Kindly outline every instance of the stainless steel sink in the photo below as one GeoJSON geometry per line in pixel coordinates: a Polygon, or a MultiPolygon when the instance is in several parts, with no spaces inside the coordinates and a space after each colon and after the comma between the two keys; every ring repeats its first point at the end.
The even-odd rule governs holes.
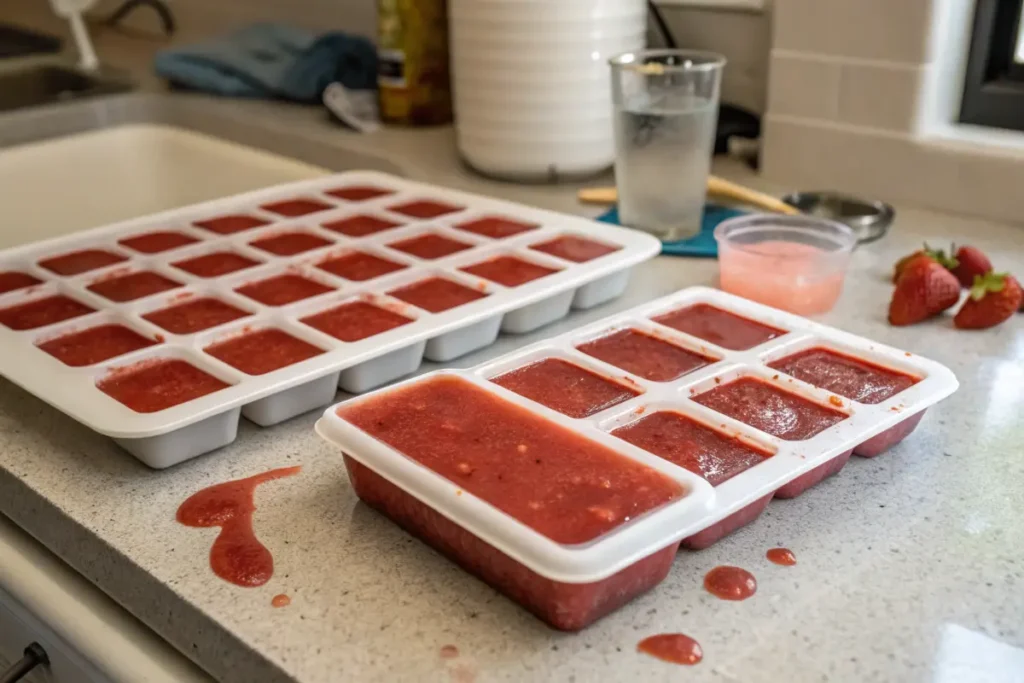
{"type": "Polygon", "coordinates": [[[51,64],[34,64],[0,72],[0,112],[72,101],[125,92],[132,88],[127,81],[103,74],[95,75],[82,72],[66,66],[51,64]]]}

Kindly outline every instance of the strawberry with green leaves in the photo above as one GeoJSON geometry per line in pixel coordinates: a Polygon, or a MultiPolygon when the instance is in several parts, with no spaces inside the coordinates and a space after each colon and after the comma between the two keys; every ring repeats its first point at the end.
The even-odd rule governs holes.
{"type": "Polygon", "coordinates": [[[993,270],[992,264],[988,257],[980,250],[975,247],[964,245],[955,250],[954,259],[957,263],[950,269],[964,288],[972,288],[976,277],[984,276],[993,270]]]}
{"type": "Polygon", "coordinates": [[[899,277],[890,305],[888,317],[890,324],[898,326],[914,324],[939,314],[955,305],[960,297],[960,285],[956,278],[939,262],[930,258],[916,260],[905,267],[899,277]]]}
{"type": "Polygon", "coordinates": [[[893,282],[897,283],[904,271],[913,265],[918,265],[925,262],[936,262],[951,271],[959,265],[955,257],[949,256],[942,250],[933,249],[926,244],[923,248],[901,258],[894,266],[893,282]]]}
{"type": "Polygon", "coordinates": [[[1020,308],[1024,299],[1024,292],[1016,279],[1008,274],[989,273],[975,277],[968,299],[954,318],[954,326],[963,329],[985,329],[998,325],[1013,316],[1020,308]]]}

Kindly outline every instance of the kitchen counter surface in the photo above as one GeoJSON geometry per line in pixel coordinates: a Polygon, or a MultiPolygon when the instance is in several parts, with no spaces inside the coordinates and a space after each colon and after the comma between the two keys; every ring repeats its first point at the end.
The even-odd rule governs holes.
{"type": "MultiPolygon", "coordinates": [[[[1016,227],[898,207],[898,219],[889,238],[856,251],[845,293],[823,322],[936,359],[953,368],[963,385],[957,394],[930,411],[915,434],[891,452],[872,460],[853,458],[841,473],[793,500],[773,502],[760,520],[704,552],[681,552],[664,584],[579,634],[556,633],[356,500],[340,459],[313,433],[314,413],[268,430],[243,422],[237,441],[226,448],[163,472],[150,471],[114,445],[10,384],[0,380],[0,510],[212,675],[226,681],[414,680],[419,681],[623,680],[766,681],[1016,681],[1024,671],[1024,523],[1024,463],[1020,446],[1024,435],[1024,315],[990,332],[956,332],[948,316],[911,328],[890,328],[885,320],[891,263],[926,240],[936,244],[967,240],[992,254],[999,268],[1024,273],[1024,231],[1016,227]],[[302,465],[302,473],[258,488],[255,529],[275,557],[275,577],[263,588],[241,589],[215,578],[206,559],[217,530],[185,528],[174,521],[175,508],[190,494],[209,485],[287,465],[302,465]],[[701,641],[704,662],[687,671],[635,653],[640,638],[662,632],[684,632],[701,641]],[[719,564],[741,565],[758,576],[758,594],[742,604],[718,601],[700,587],[704,572],[719,564]],[[767,548],[790,547],[799,559],[795,568],[776,567],[763,558],[767,548]],[[273,608],[270,599],[281,592],[292,598],[290,607],[273,608]],[[441,658],[440,647],[455,644],[459,657],[441,658]]],[[[313,111],[278,104],[209,102],[274,126],[299,128],[305,138],[387,157],[412,177],[575,213],[574,186],[514,186],[480,179],[459,166],[450,130],[388,130],[364,138],[343,132],[313,111]]],[[[713,283],[717,264],[704,259],[658,258],[639,268],[623,298],[526,336],[501,338],[498,344],[450,364],[461,368],[689,285],[713,283]]],[[[715,166],[725,176],[775,191],[737,164],[715,166]]]]}

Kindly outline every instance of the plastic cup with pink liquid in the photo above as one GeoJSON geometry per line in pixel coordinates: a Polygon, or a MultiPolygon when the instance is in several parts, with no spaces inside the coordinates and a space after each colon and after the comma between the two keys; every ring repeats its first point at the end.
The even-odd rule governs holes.
{"type": "Polygon", "coordinates": [[[827,312],[833,307],[841,293],[851,253],[858,240],[851,228],[841,223],[811,216],[789,216],[770,214],[752,214],[724,221],[713,231],[718,244],[721,289],[757,302],[802,315],[813,315],[827,312]]]}

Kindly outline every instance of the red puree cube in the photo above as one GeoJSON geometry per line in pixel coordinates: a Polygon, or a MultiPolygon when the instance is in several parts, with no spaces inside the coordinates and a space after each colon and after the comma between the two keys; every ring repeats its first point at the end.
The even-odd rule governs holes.
{"type": "Polygon", "coordinates": [[[847,418],[847,414],[818,404],[791,392],[782,390],[762,380],[750,377],[742,377],[695,396],[693,400],[778,438],[790,441],[806,440],[847,418]]]}
{"type": "Polygon", "coordinates": [[[385,189],[373,186],[349,186],[326,191],[326,194],[348,201],[364,201],[391,194],[393,194],[392,190],[385,189]]]}
{"type": "Polygon", "coordinates": [[[645,333],[632,329],[627,329],[605,336],[577,347],[579,351],[648,380],[667,383],[717,360],[697,354],[645,333]]]}
{"type": "Polygon", "coordinates": [[[402,224],[369,215],[357,215],[321,224],[322,227],[351,237],[363,237],[397,227],[402,224]]]}
{"type": "Polygon", "coordinates": [[[510,256],[501,256],[483,262],[460,268],[464,272],[483,278],[507,287],[515,287],[557,272],[560,270],[542,266],[510,256]]]}
{"type": "Polygon", "coordinates": [[[605,579],[583,584],[558,582],[541,576],[442,515],[374,472],[346,455],[344,459],[352,486],[361,500],[471,573],[519,604],[552,627],[564,631],[579,631],[653,588],[666,578],[678,551],[679,541],[639,560],[605,579]]]}
{"type": "Polygon", "coordinates": [[[245,334],[205,347],[204,352],[249,375],[261,375],[321,355],[324,350],[277,329],[267,329],[245,334]]]}
{"type": "Polygon", "coordinates": [[[219,217],[195,222],[195,225],[215,233],[223,235],[231,234],[270,224],[267,221],[253,216],[243,215],[228,215],[219,217]]]}
{"type": "Polygon", "coordinates": [[[852,453],[851,450],[841,454],[801,475],[787,484],[775,491],[775,497],[782,499],[794,498],[809,488],[840,471],[848,461],[852,453]]]}
{"type": "Polygon", "coordinates": [[[40,266],[59,275],[72,276],[125,261],[128,258],[112,252],[100,249],[87,249],[52,257],[39,261],[40,266]]]}
{"type": "Polygon", "coordinates": [[[736,437],[726,435],[702,424],[680,413],[669,411],[659,411],[612,431],[613,435],[699,475],[715,486],[724,482],[771,457],[772,453],[758,448],[736,437]]]}
{"type": "MultiPolygon", "coordinates": [[[[560,544],[578,544],[595,540],[629,520],[685,496],[684,488],[664,475],[461,379],[453,376],[436,376],[337,410],[340,417],[528,527],[560,544]]],[[[678,544],[673,543],[605,579],[585,584],[568,584],[547,579],[520,564],[349,457],[345,457],[351,481],[359,497],[558,629],[578,630],[659,583],[667,573],[678,544]]]]}
{"type": "Polygon", "coordinates": [[[559,359],[549,358],[492,378],[491,382],[573,418],[587,417],[637,396],[641,392],[612,381],[572,363],[559,359]]]}
{"type": "Polygon", "coordinates": [[[234,252],[219,251],[172,263],[173,266],[199,277],[208,278],[217,277],[258,265],[259,262],[234,252]]]}
{"type": "Polygon", "coordinates": [[[198,242],[197,238],[175,231],[157,231],[118,240],[120,244],[141,253],[149,254],[160,253],[198,242]]]}
{"type": "Polygon", "coordinates": [[[502,217],[485,217],[456,225],[458,229],[494,239],[505,238],[538,228],[539,224],[526,223],[502,217]]]}
{"type": "Polygon", "coordinates": [[[867,404],[881,403],[918,382],[919,378],[875,365],[857,358],[819,347],[805,350],[774,361],[769,366],[791,376],[849,399],[867,404]]]}
{"type": "MultiPolygon", "coordinates": [[[[664,411],[651,414],[611,432],[615,436],[701,476],[711,484],[716,486],[772,456],[771,452],[762,450],[734,436],[729,436],[676,412],[664,411]]],[[[684,540],[683,545],[691,550],[704,548],[756,519],[766,507],[772,496],[768,495],[748,505],[708,528],[684,540]]]]}
{"type": "Polygon", "coordinates": [[[266,237],[251,242],[250,246],[281,256],[290,256],[331,245],[332,241],[319,236],[304,232],[288,232],[266,237]]]}
{"type": "Polygon", "coordinates": [[[331,209],[333,205],[311,198],[297,198],[295,199],[276,202],[263,205],[259,208],[287,217],[296,217],[331,209]]]}
{"type": "Polygon", "coordinates": [[[343,278],[353,281],[364,281],[404,269],[406,265],[398,263],[364,252],[355,251],[337,257],[331,258],[317,264],[318,268],[343,278]]]}
{"type": "Polygon", "coordinates": [[[691,306],[664,314],[652,319],[656,322],[731,350],[746,350],[787,333],[783,330],[777,329],[731,313],[707,304],[696,304],[691,306]]]}
{"type": "Polygon", "coordinates": [[[690,550],[701,550],[710,546],[734,532],[755,521],[765,510],[775,494],[769,494],[749,504],[709,527],[684,539],[681,545],[690,550]]]}
{"type": "Polygon", "coordinates": [[[0,310],[0,323],[13,330],[26,330],[45,326],[91,313],[94,309],[64,295],[56,295],[9,307],[0,310]]]}
{"type": "Polygon", "coordinates": [[[249,298],[268,306],[283,306],[301,300],[326,293],[334,290],[334,288],[296,274],[288,273],[257,282],[249,283],[235,289],[235,291],[249,298]]]}
{"type": "Polygon", "coordinates": [[[41,280],[29,274],[15,271],[8,271],[6,272],[0,272],[0,294],[30,287],[37,284],[41,284],[41,280]]]}
{"type": "Polygon", "coordinates": [[[301,322],[345,342],[355,342],[413,322],[414,320],[363,301],[353,301],[314,315],[302,318],[301,322]]]}
{"type": "Polygon", "coordinates": [[[440,277],[433,277],[390,291],[388,295],[406,302],[433,313],[438,313],[486,297],[488,293],[473,289],[440,277]]]}
{"type": "Polygon", "coordinates": [[[181,287],[181,283],[177,282],[155,272],[149,271],[142,271],[116,277],[110,277],[94,282],[87,289],[114,302],[126,302],[152,295],[161,292],[181,287]]]}
{"type": "Polygon", "coordinates": [[[397,205],[389,207],[389,210],[416,218],[423,219],[435,218],[444,215],[462,210],[461,207],[451,205],[440,202],[425,200],[420,200],[397,205]]]}
{"type": "Polygon", "coordinates": [[[543,243],[531,245],[531,249],[549,254],[567,260],[579,263],[586,262],[617,251],[622,248],[618,246],[611,246],[576,236],[572,235],[565,235],[543,243]]]}
{"type": "Polygon", "coordinates": [[[902,441],[914,431],[927,411],[923,410],[915,415],[905,419],[894,426],[869,439],[855,448],[854,453],[859,456],[870,458],[880,455],[902,441]]]}
{"type": "Polygon", "coordinates": [[[110,324],[90,328],[77,332],[61,336],[38,344],[39,348],[70,367],[80,367],[94,364],[154,345],[158,342],[145,337],[122,325],[110,324]]]}
{"type": "Polygon", "coordinates": [[[250,313],[213,298],[190,299],[184,303],[151,312],[141,316],[145,319],[174,334],[189,334],[197,332],[251,315],[250,313]]]}
{"type": "Polygon", "coordinates": [[[165,360],[146,361],[119,369],[97,382],[97,388],[135,412],[144,413],[157,412],[220,390],[230,385],[182,360],[165,360]]]}
{"type": "Polygon", "coordinates": [[[433,233],[428,233],[416,237],[389,244],[391,248],[405,252],[422,259],[432,260],[440,258],[471,248],[472,245],[461,242],[433,233]]]}

